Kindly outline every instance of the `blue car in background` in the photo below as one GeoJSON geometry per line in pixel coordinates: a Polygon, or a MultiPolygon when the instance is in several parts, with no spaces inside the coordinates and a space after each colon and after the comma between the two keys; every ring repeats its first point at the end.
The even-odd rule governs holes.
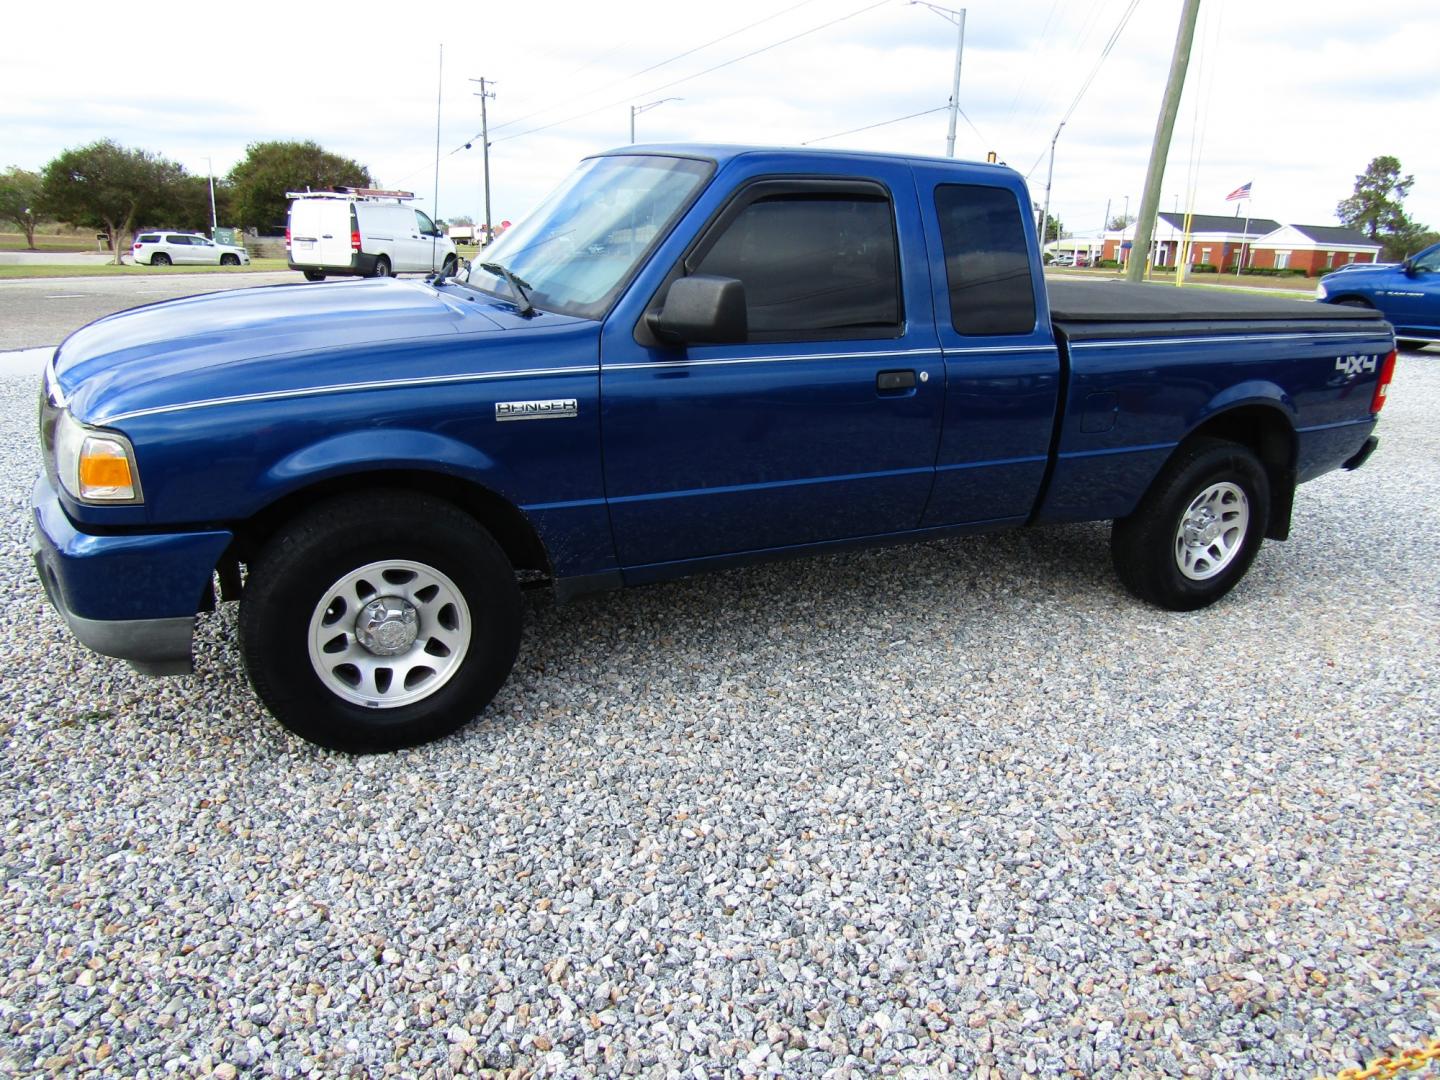
{"type": "Polygon", "coordinates": [[[1324,276],[1317,287],[1317,300],[1330,303],[1378,309],[1394,327],[1400,347],[1420,348],[1427,344],[1440,343],[1440,244],[1435,244],[1399,263],[1376,267],[1358,265],[1324,276]]]}

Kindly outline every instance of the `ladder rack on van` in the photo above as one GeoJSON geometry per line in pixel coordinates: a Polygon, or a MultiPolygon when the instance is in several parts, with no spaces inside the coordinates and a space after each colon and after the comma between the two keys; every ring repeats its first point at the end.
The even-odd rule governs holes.
{"type": "Polygon", "coordinates": [[[303,192],[286,192],[287,199],[309,198],[328,198],[348,200],[362,199],[369,201],[397,201],[412,200],[416,197],[413,192],[406,191],[368,188],[333,187],[325,190],[307,190],[303,192]]]}

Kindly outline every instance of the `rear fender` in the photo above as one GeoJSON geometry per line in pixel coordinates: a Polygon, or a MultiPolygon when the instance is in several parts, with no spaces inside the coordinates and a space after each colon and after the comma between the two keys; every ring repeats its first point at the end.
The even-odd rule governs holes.
{"type": "Polygon", "coordinates": [[[1271,489],[1271,511],[1265,534],[1268,539],[1283,540],[1288,538],[1297,478],[1296,468],[1298,444],[1295,432],[1296,407],[1292,398],[1278,385],[1264,380],[1252,380],[1226,388],[1209,403],[1187,433],[1181,445],[1196,437],[1222,438],[1245,445],[1257,455],[1265,466],[1271,489]]]}

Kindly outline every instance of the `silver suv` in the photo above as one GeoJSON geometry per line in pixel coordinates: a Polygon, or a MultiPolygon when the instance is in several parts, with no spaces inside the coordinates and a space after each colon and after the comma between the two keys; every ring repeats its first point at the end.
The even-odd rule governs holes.
{"type": "Polygon", "coordinates": [[[169,232],[144,232],[136,235],[131,254],[135,264],[158,266],[191,264],[233,266],[248,265],[251,260],[243,247],[219,244],[201,235],[169,232]]]}

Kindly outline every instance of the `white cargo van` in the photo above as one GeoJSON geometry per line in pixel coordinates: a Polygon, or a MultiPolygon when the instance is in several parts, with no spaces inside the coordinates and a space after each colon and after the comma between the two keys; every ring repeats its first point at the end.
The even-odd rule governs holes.
{"type": "Polygon", "coordinates": [[[440,232],[427,214],[406,204],[414,193],[361,188],[338,188],[327,191],[291,192],[286,242],[289,265],[313,281],[323,280],[327,275],[388,276],[398,273],[440,270],[450,275],[458,267],[454,243],[440,232]]]}

